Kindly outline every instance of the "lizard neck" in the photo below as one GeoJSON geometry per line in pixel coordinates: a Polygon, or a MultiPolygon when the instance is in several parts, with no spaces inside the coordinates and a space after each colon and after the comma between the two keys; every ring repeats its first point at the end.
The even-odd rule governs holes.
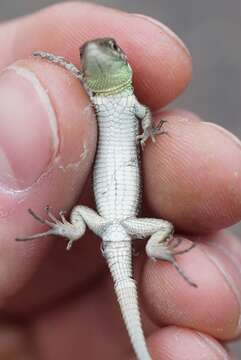
{"type": "Polygon", "coordinates": [[[133,88],[132,83],[133,82],[129,81],[123,84],[105,84],[105,86],[101,88],[102,87],[98,88],[96,85],[93,90],[93,86],[89,86],[88,82],[87,85],[91,89],[93,96],[93,97],[98,96],[108,96],[115,95],[119,93],[123,93],[127,92],[129,93],[133,93],[133,88]]]}

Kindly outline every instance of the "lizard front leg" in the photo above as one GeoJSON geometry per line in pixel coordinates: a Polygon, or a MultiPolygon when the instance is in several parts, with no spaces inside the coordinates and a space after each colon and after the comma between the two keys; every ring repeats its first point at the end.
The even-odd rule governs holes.
{"type": "Polygon", "coordinates": [[[137,141],[141,140],[140,141],[142,149],[143,149],[148,138],[151,138],[152,141],[155,142],[155,135],[160,134],[165,134],[167,133],[162,127],[166,120],[161,119],[159,122],[158,126],[153,126],[152,116],[151,112],[148,107],[145,106],[141,104],[136,100],[135,107],[135,114],[137,118],[141,120],[141,125],[143,130],[142,134],[138,135],[137,137],[137,141]]]}
{"type": "Polygon", "coordinates": [[[175,256],[186,253],[196,245],[192,242],[191,245],[185,249],[179,251],[176,249],[181,242],[183,238],[173,238],[173,225],[167,221],[161,219],[139,218],[130,218],[125,220],[124,220],[123,224],[127,232],[132,238],[137,239],[150,237],[146,245],[146,252],[149,257],[154,260],[158,259],[170,262],[184,279],[186,281],[192,286],[197,287],[197,285],[190,280],[185,274],[176,261],[175,256]]]}
{"type": "Polygon", "coordinates": [[[35,51],[32,56],[39,57],[42,59],[45,59],[57,65],[62,67],[68,71],[71,72],[73,76],[79,80],[87,93],[91,98],[92,94],[88,87],[87,87],[85,83],[83,74],[74,64],[70,62],[66,59],[64,57],[53,54],[48,52],[42,51],[35,51]]]}
{"type": "Polygon", "coordinates": [[[15,240],[20,241],[32,240],[34,239],[51,235],[55,235],[67,238],[68,242],[67,246],[67,250],[69,250],[74,242],[80,238],[84,235],[86,229],[86,225],[95,233],[99,236],[102,232],[105,224],[105,220],[101,217],[93,210],[85,206],[78,205],[74,207],[71,213],[70,217],[70,221],[67,221],[62,211],[59,213],[60,221],[53,215],[48,206],[45,209],[47,213],[49,219],[43,219],[36,214],[33,210],[29,209],[29,213],[38,221],[49,226],[51,228],[44,232],[24,237],[18,238],[15,240]]]}
{"type": "Polygon", "coordinates": [[[81,80],[83,80],[83,77],[80,71],[75,65],[71,63],[63,57],[50,53],[43,51],[35,51],[34,53],[33,51],[33,56],[38,57],[42,58],[40,59],[45,59],[62,67],[69,71],[77,78],[81,80]]]}

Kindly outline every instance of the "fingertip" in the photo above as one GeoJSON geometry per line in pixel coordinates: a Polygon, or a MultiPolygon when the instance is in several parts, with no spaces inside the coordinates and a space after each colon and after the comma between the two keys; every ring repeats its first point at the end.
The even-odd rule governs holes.
{"type": "Polygon", "coordinates": [[[168,135],[158,136],[156,144],[148,144],[144,153],[144,165],[145,187],[148,202],[157,215],[173,222],[179,230],[196,233],[214,231],[231,225],[240,221],[241,205],[241,183],[239,179],[241,172],[240,144],[228,131],[221,131],[216,127],[202,121],[193,114],[177,110],[171,110],[157,115],[157,118],[163,118],[169,121],[164,125],[168,135]]]}
{"type": "MultiPolygon", "coordinates": [[[[240,332],[239,320],[240,318],[240,301],[241,285],[238,270],[235,265],[233,260],[222,252],[216,247],[212,246],[213,240],[211,237],[207,242],[199,238],[198,245],[188,253],[178,256],[177,259],[178,263],[189,278],[197,284],[197,288],[191,287],[175,270],[170,264],[166,264],[160,261],[155,263],[150,260],[146,262],[142,276],[143,294],[147,310],[152,320],[159,326],[165,324],[186,327],[203,332],[222,340],[229,340],[235,338],[240,332]]],[[[218,234],[214,238],[218,239],[218,234]]]]}
{"type": "Polygon", "coordinates": [[[76,202],[90,170],[95,150],[96,134],[96,128],[93,111],[89,106],[89,101],[81,87],[80,83],[64,70],[46,62],[37,60],[32,57],[18,62],[3,71],[0,76],[0,114],[1,118],[0,129],[0,169],[2,168],[0,179],[1,223],[1,247],[4,251],[5,256],[1,260],[1,288],[2,294],[11,293],[21,286],[31,275],[37,267],[49,248],[51,242],[42,240],[25,243],[15,242],[15,238],[28,236],[43,231],[42,225],[38,223],[29,214],[27,209],[31,208],[39,214],[44,216],[44,207],[49,203],[56,212],[61,209],[68,209],[76,202]]]}
{"type": "Polygon", "coordinates": [[[32,58],[17,62],[5,69],[1,76],[2,92],[0,110],[2,114],[1,130],[1,146],[5,161],[3,165],[8,161],[12,173],[16,174],[16,182],[12,180],[13,176],[8,176],[0,182],[3,184],[5,179],[6,188],[20,190],[30,189],[40,183],[41,179],[47,181],[53,168],[63,180],[71,174],[78,179],[78,183],[83,183],[92,161],[95,147],[96,135],[96,129],[93,110],[89,105],[89,101],[79,82],[72,77],[66,71],[44,61],[39,61],[32,58]],[[14,128],[10,121],[13,120],[14,128]]]}
{"type": "Polygon", "coordinates": [[[152,355],[155,360],[184,360],[191,359],[200,360],[204,359],[221,360],[226,360],[230,359],[223,347],[213,338],[205,334],[188,329],[175,327],[176,326],[168,326],[170,327],[163,328],[157,331],[148,338],[148,342],[152,355]]]}
{"type": "Polygon", "coordinates": [[[110,36],[115,38],[127,54],[134,71],[134,79],[136,92],[142,102],[153,108],[160,108],[179,95],[186,87],[191,79],[192,67],[191,56],[180,39],[169,29],[155,20],[142,16],[123,12],[113,9],[87,3],[69,2],[54,5],[34,14],[4,25],[0,30],[0,39],[4,39],[3,43],[6,44],[7,34],[14,32],[15,37],[9,37],[8,48],[4,44],[4,59],[2,59],[2,66],[17,59],[30,54],[36,50],[42,50],[52,52],[65,57],[74,63],[79,64],[79,46],[84,42],[93,38],[110,36]],[[31,38],[28,37],[31,31],[31,38]]]}
{"type": "MultiPolygon", "coordinates": [[[[181,39],[169,28],[162,23],[153,18],[139,14],[131,14],[133,21],[133,25],[139,29],[138,39],[131,44],[131,48],[129,51],[129,40],[126,47],[130,60],[134,67],[134,81],[137,94],[141,102],[153,109],[157,109],[163,107],[183,92],[191,80],[192,76],[192,58],[190,53],[181,39]],[[152,40],[150,43],[150,37],[152,40]]],[[[123,41],[125,45],[125,39],[123,41]]]]}

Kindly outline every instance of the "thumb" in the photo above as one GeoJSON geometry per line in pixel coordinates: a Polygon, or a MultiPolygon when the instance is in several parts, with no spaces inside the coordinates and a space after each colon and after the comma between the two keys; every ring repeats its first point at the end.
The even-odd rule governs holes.
{"type": "Polygon", "coordinates": [[[0,205],[0,269],[0,293],[4,296],[10,292],[14,292],[23,284],[39,263],[44,254],[49,242],[35,242],[31,244],[15,243],[14,238],[39,231],[41,225],[36,223],[27,212],[27,208],[34,208],[40,215],[47,203],[52,206],[54,210],[68,209],[76,200],[88,174],[93,158],[96,136],[94,117],[86,96],[79,82],[64,70],[56,66],[34,58],[30,58],[18,62],[4,70],[0,75],[0,205]]]}

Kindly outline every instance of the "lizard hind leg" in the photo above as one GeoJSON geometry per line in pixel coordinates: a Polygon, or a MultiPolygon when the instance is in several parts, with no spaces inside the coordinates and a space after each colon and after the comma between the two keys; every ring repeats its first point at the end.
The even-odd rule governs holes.
{"type": "Polygon", "coordinates": [[[177,249],[183,240],[184,239],[172,236],[174,231],[173,226],[170,222],[161,219],[147,218],[129,218],[123,221],[123,225],[130,236],[134,239],[149,238],[149,239],[146,245],[146,252],[149,257],[154,260],[162,260],[170,262],[187,283],[193,287],[197,287],[185,274],[176,261],[175,256],[178,255],[183,254],[191,250],[195,245],[193,242],[191,245],[185,249],[181,250],[177,249]]]}
{"type": "Polygon", "coordinates": [[[86,226],[82,218],[79,218],[78,223],[72,223],[67,221],[64,216],[62,211],[59,214],[62,221],[58,220],[50,210],[49,206],[45,206],[45,210],[48,216],[51,221],[42,218],[35,213],[32,209],[27,209],[32,217],[41,223],[48,225],[50,229],[44,232],[39,233],[23,237],[16,238],[17,241],[25,241],[32,240],[51,235],[55,235],[67,238],[68,239],[67,250],[71,248],[73,242],[81,237],[85,233],[86,226]]]}
{"type": "Polygon", "coordinates": [[[179,246],[183,239],[181,238],[175,238],[172,236],[169,238],[163,240],[162,234],[163,235],[162,231],[158,231],[152,235],[148,241],[146,245],[146,252],[148,256],[154,260],[158,259],[170,262],[175,268],[185,281],[190,285],[197,288],[197,285],[189,279],[189,278],[184,272],[180,266],[177,262],[175,258],[176,255],[180,255],[186,253],[192,249],[195,245],[195,243],[191,243],[191,245],[186,248],[182,250],[175,250],[179,246]]]}

